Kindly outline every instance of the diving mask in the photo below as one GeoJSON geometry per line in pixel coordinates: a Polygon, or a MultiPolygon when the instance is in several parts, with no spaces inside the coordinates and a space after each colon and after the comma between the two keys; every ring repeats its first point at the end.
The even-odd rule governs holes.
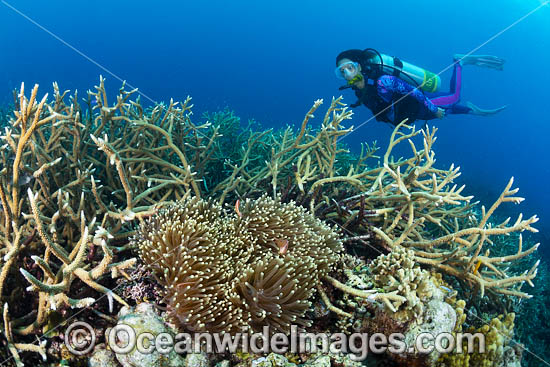
{"type": "Polygon", "coordinates": [[[356,62],[351,61],[347,61],[338,66],[335,70],[335,72],[336,76],[340,79],[344,79],[348,81],[354,80],[359,74],[360,76],[359,68],[359,64],[356,62]]]}

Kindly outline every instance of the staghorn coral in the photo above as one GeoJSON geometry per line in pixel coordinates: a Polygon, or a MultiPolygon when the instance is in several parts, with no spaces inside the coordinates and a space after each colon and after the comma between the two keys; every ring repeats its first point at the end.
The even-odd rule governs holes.
{"type": "Polygon", "coordinates": [[[45,361],[45,340],[39,340],[38,344],[14,342],[15,337],[36,334],[51,316],[68,309],[86,307],[96,300],[92,297],[72,298],[71,289],[74,280],[78,279],[96,291],[108,295],[111,309],[113,298],[124,304],[123,300],[97,281],[109,271],[113,278],[126,268],[133,265],[135,258],[115,263],[112,248],[106,243],[111,234],[97,223],[95,210],[85,205],[85,193],[77,190],[91,167],[85,168],[83,161],[73,165],[70,157],[64,161],[61,157],[65,155],[62,133],[73,128],[74,106],[69,107],[61,103],[62,97],[55,84],[55,104],[49,105],[45,95],[38,103],[37,98],[38,86],[34,87],[28,99],[23,84],[17,97],[17,108],[4,131],[2,151],[0,158],[0,196],[2,207],[0,215],[0,251],[2,255],[0,277],[0,295],[3,299],[4,328],[10,351],[17,365],[22,365],[19,351],[39,352],[45,361]],[[97,247],[100,259],[93,264],[84,264],[90,247],[97,247]],[[36,300],[23,304],[23,311],[17,301],[23,291],[30,298],[36,300]],[[20,288],[27,280],[31,285],[25,291],[20,288]],[[17,268],[26,281],[13,274],[17,268]],[[15,312],[21,318],[13,319],[9,312],[15,312]],[[25,307],[37,307],[33,312],[25,307]],[[16,304],[9,308],[9,303],[16,304]]]}
{"type": "Polygon", "coordinates": [[[178,200],[190,189],[200,195],[199,181],[192,178],[191,164],[196,167],[209,160],[199,130],[206,130],[208,125],[196,126],[189,119],[191,105],[189,98],[181,104],[172,101],[168,106],[160,104],[146,111],[138,102],[129,100],[134,91],[126,91],[123,85],[112,104],[108,102],[103,77],[100,82],[94,91],[88,92],[87,109],[81,106],[77,94],[70,96],[55,84],[52,100],[45,96],[38,101],[38,85],[33,88],[30,97],[25,96],[24,84],[14,95],[15,110],[3,132],[0,156],[0,291],[4,312],[5,336],[17,364],[22,364],[19,351],[37,351],[45,358],[43,342],[54,334],[47,333],[34,344],[44,325],[71,314],[71,309],[87,307],[96,301],[98,292],[107,296],[110,309],[114,308],[113,300],[126,305],[124,300],[111,291],[112,279],[122,275],[129,278],[125,271],[137,261],[123,253],[128,237],[133,234],[131,223],[152,215],[165,200],[178,200]],[[20,303],[21,293],[30,302],[20,303]]]}
{"type": "Polygon", "coordinates": [[[520,275],[507,274],[508,263],[525,257],[536,251],[538,244],[524,251],[520,237],[517,253],[504,256],[490,256],[489,252],[481,253],[485,244],[492,242],[490,237],[524,231],[537,232],[532,226],[539,219],[535,216],[524,220],[521,215],[513,225],[508,225],[509,219],[495,225],[490,222],[491,216],[500,205],[505,202],[520,203],[523,199],[514,196],[518,189],[511,189],[514,180],[511,180],[495,203],[487,210],[482,206],[482,216],[478,221],[472,213],[470,203],[471,198],[460,195],[464,187],[449,186],[459,174],[458,168],[451,167],[448,171],[433,168],[434,154],[431,148],[435,140],[435,129],[431,131],[422,131],[424,150],[417,150],[410,139],[418,133],[412,128],[410,134],[400,133],[400,129],[407,125],[401,124],[394,132],[384,159],[384,168],[380,170],[370,189],[362,195],[343,200],[342,204],[349,210],[354,207],[368,216],[369,228],[387,249],[393,250],[399,247],[411,248],[415,253],[416,261],[457,278],[469,285],[478,288],[482,298],[486,290],[495,298],[502,294],[520,297],[530,297],[526,293],[519,290],[522,284],[531,281],[536,275],[537,262],[530,270],[520,275]],[[389,155],[396,143],[409,139],[415,158],[394,162],[389,160],[389,155]],[[371,205],[379,206],[369,212],[371,205]]]}
{"type": "MultiPolygon", "coordinates": [[[[361,248],[369,247],[382,248],[390,251],[402,247],[412,249],[419,263],[459,279],[467,287],[475,288],[482,298],[486,293],[496,299],[502,295],[521,297],[530,297],[520,289],[523,284],[535,278],[538,263],[533,264],[530,270],[520,273],[510,273],[509,263],[521,260],[537,250],[538,244],[524,250],[520,236],[517,252],[492,257],[490,251],[482,251],[499,236],[526,231],[537,232],[533,225],[539,219],[535,216],[524,220],[521,214],[514,223],[510,224],[508,219],[494,225],[491,220],[493,214],[501,204],[508,202],[519,203],[524,199],[515,196],[518,190],[511,188],[514,180],[510,180],[500,196],[489,209],[481,208],[481,215],[477,218],[473,209],[476,205],[470,203],[472,197],[462,195],[463,188],[452,183],[460,174],[459,169],[452,166],[447,170],[434,168],[435,154],[432,149],[434,143],[436,129],[418,131],[402,122],[394,131],[380,166],[369,169],[364,165],[365,159],[372,156],[372,151],[358,158],[357,162],[349,166],[347,175],[338,176],[334,169],[330,178],[322,178],[311,173],[325,170],[324,160],[313,160],[315,154],[306,149],[294,153],[295,159],[282,163],[299,165],[309,161],[306,172],[296,168],[296,176],[287,187],[309,187],[309,209],[321,218],[338,223],[349,235],[346,242],[361,248]],[[412,150],[412,158],[394,160],[391,154],[394,148],[402,141],[408,141],[412,150]],[[418,149],[412,140],[419,134],[423,135],[422,149],[418,149]]],[[[345,109],[338,109],[333,101],[332,110],[338,110],[340,114],[333,112],[333,120],[326,116],[322,126],[332,126],[331,130],[338,130],[342,120],[349,117],[345,109]]],[[[326,131],[321,130],[318,136],[310,137],[312,147],[326,131]]],[[[283,178],[271,186],[284,186],[283,178]]],[[[342,153],[332,146],[329,152],[342,153]]],[[[261,181],[251,187],[261,188],[261,181]]]]}
{"type": "Polygon", "coordinates": [[[342,249],[338,235],[330,228],[293,203],[283,204],[276,200],[264,196],[256,200],[247,200],[232,213],[225,212],[220,205],[193,197],[188,197],[164,209],[144,223],[132,241],[139,249],[140,256],[153,270],[166,288],[165,300],[169,307],[172,319],[181,327],[189,331],[238,332],[243,330],[260,331],[264,325],[271,327],[271,331],[289,332],[292,324],[307,326],[310,322],[303,317],[310,306],[310,301],[321,278],[333,268],[342,249]]]}

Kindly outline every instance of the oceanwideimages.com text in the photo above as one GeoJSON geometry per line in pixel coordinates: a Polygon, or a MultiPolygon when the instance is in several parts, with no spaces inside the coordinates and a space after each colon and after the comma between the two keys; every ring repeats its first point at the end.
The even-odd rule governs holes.
{"type": "MultiPolygon", "coordinates": [[[[437,352],[442,353],[485,353],[485,338],[483,334],[459,333],[455,334],[445,333],[434,335],[430,333],[420,333],[412,341],[407,339],[405,335],[398,333],[387,335],[380,333],[371,334],[361,333],[346,334],[342,333],[310,333],[299,331],[298,326],[292,325],[290,334],[272,332],[266,325],[261,333],[182,333],[174,334],[165,332],[156,335],[148,332],[138,332],[129,325],[121,324],[107,330],[105,334],[105,342],[114,353],[125,354],[135,350],[143,354],[159,353],[166,354],[174,352],[181,354],[206,352],[207,353],[233,353],[240,352],[256,354],[279,353],[345,353],[357,360],[364,360],[369,353],[390,353],[401,354],[405,353],[418,354],[437,352]]],[[[91,351],[95,345],[96,339],[92,326],[82,322],[78,322],[71,325],[65,334],[65,341],[69,351],[80,356],[91,351]]]]}

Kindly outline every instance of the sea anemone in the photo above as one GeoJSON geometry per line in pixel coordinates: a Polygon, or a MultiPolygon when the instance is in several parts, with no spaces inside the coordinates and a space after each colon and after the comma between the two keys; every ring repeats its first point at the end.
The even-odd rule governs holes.
{"type": "Polygon", "coordinates": [[[160,210],[157,214],[141,225],[132,242],[138,247],[141,259],[147,264],[157,277],[160,284],[165,287],[164,301],[169,307],[171,319],[182,329],[195,332],[218,332],[259,331],[265,326],[269,326],[271,332],[289,332],[292,324],[304,328],[310,324],[304,317],[321,278],[332,270],[342,250],[342,243],[336,231],[293,202],[284,204],[277,200],[263,196],[256,200],[247,200],[241,205],[238,213],[224,210],[217,204],[193,197],[187,197],[160,210]]]}

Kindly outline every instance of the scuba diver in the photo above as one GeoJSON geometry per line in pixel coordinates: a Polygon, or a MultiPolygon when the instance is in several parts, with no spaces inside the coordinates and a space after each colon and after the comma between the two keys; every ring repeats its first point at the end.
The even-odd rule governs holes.
{"type": "Polygon", "coordinates": [[[363,104],[371,110],[377,120],[397,125],[407,118],[409,123],[419,120],[429,120],[443,117],[448,114],[469,114],[486,116],[491,115],[503,110],[506,106],[495,109],[482,109],[468,101],[465,105],[459,104],[461,91],[462,75],[462,66],[469,65],[475,65],[499,70],[503,69],[504,60],[494,56],[484,55],[454,55],[454,68],[449,92],[440,92],[441,80],[439,76],[428,71],[403,61],[397,58],[382,54],[370,47],[364,50],[352,49],[341,52],[336,59],[336,74],[338,78],[346,80],[348,84],[338,89],[352,88],[357,96],[357,101],[349,107],[356,107],[363,104]]]}

